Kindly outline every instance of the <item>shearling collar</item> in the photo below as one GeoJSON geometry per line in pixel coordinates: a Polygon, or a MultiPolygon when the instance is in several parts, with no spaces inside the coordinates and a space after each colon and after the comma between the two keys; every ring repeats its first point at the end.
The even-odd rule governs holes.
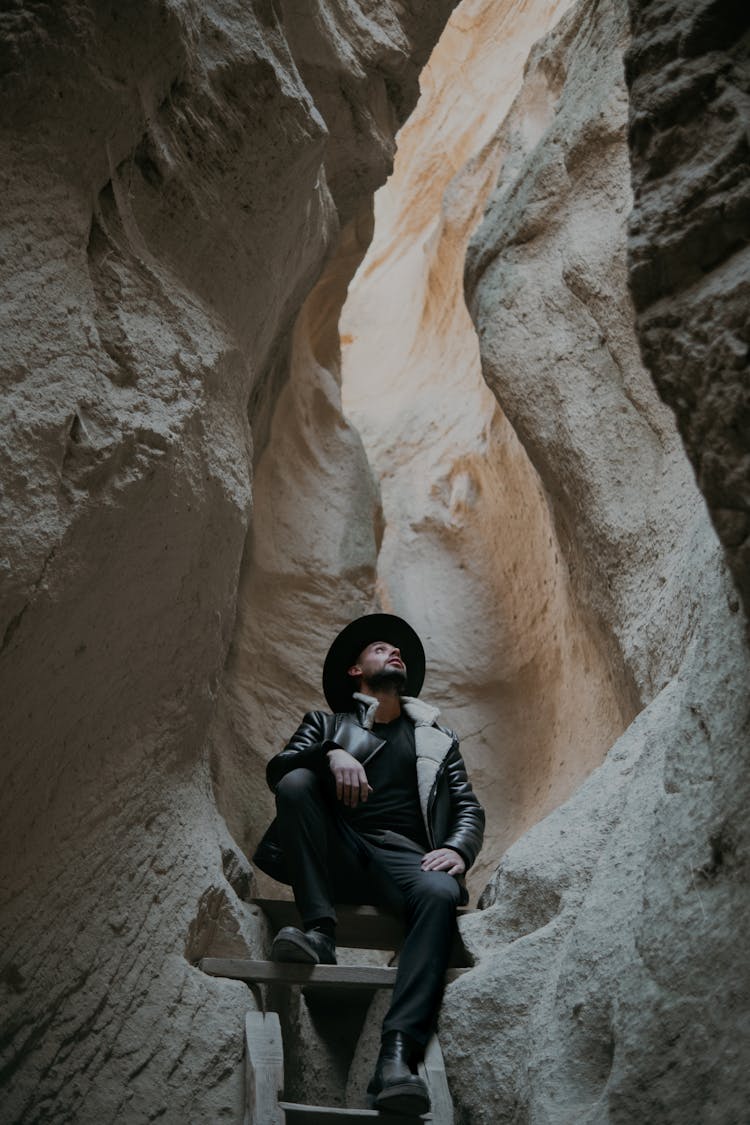
{"type": "MultiPolygon", "coordinates": [[[[435,723],[440,713],[439,709],[415,697],[401,696],[401,703],[404,710],[415,726],[430,726],[435,723]]],[[[370,731],[375,720],[375,714],[379,703],[378,699],[356,691],[352,697],[365,705],[366,709],[363,725],[370,731]]]]}

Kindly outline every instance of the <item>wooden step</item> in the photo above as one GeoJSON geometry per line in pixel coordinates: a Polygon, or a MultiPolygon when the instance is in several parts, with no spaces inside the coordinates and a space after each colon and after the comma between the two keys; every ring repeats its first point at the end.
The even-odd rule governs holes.
{"type": "MultiPolygon", "coordinates": [[[[287,985],[324,986],[338,990],[388,988],[394,987],[397,971],[396,967],[344,965],[315,965],[234,958],[209,958],[199,961],[199,967],[209,975],[240,980],[250,983],[263,983],[287,985]]],[[[450,983],[469,970],[465,968],[454,968],[447,971],[446,982],[450,983]]]]}
{"type": "Polygon", "coordinates": [[[430,1122],[432,1117],[428,1114],[420,1117],[390,1114],[371,1109],[337,1108],[282,1102],[278,1103],[284,1113],[286,1125],[359,1125],[359,1123],[368,1121],[377,1122],[381,1125],[406,1125],[410,1122],[430,1122]]]}
{"type": "MultiPolygon", "coordinates": [[[[402,946],[404,934],[403,920],[399,916],[371,906],[337,905],[337,943],[340,947],[395,951],[402,946]]],[[[294,902],[288,900],[266,899],[253,899],[254,904],[261,908],[268,919],[274,932],[288,925],[302,928],[303,924],[294,902]]],[[[457,937],[451,961],[452,965],[466,965],[467,959],[461,940],[457,937]]],[[[474,913],[473,908],[458,908],[458,916],[474,913]]]]}

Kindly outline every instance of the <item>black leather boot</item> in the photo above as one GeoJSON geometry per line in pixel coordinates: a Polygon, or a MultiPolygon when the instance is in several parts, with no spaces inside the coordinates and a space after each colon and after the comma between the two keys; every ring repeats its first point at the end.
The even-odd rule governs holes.
{"type": "Polygon", "coordinates": [[[423,1079],[411,1070],[411,1064],[419,1044],[404,1033],[397,1030],[384,1033],[374,1075],[368,1087],[368,1094],[371,1106],[379,1110],[405,1115],[419,1116],[429,1111],[430,1101],[426,1085],[423,1079]]]}
{"type": "Polygon", "coordinates": [[[271,950],[271,959],[275,961],[314,964],[336,964],[335,940],[318,930],[311,929],[304,932],[296,927],[287,926],[280,929],[273,942],[271,950]]]}

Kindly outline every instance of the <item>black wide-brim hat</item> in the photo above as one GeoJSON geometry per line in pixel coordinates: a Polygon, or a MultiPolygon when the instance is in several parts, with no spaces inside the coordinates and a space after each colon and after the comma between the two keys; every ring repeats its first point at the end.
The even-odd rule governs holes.
{"type": "Polygon", "coordinates": [[[358,618],[345,627],[338,635],[329,649],[323,668],[323,691],[333,713],[349,711],[353,708],[352,695],[356,687],[356,681],[347,674],[347,670],[354,664],[362,651],[373,642],[384,641],[398,647],[406,667],[407,679],[404,695],[418,696],[424,682],[425,670],[425,653],[420,639],[412,627],[404,620],[394,615],[383,613],[375,613],[358,618]]]}

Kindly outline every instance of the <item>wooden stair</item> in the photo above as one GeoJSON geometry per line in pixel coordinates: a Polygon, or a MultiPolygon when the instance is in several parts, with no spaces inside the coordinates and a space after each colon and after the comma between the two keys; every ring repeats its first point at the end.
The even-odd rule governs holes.
{"type": "MultiPolygon", "coordinates": [[[[412,1119],[400,1115],[384,1114],[376,1110],[370,1109],[338,1108],[306,1105],[282,1102],[279,1104],[284,1112],[286,1125],[331,1125],[356,1125],[367,1121],[378,1122],[382,1125],[404,1125],[412,1119]]],[[[427,1116],[418,1119],[426,1122],[432,1119],[427,1116]]]]}
{"type": "MultiPolygon", "coordinates": [[[[384,966],[316,965],[262,961],[234,958],[202,958],[200,968],[209,975],[241,980],[250,983],[281,984],[292,986],[324,986],[334,991],[346,991],[357,989],[393,988],[398,969],[384,966]]],[[[451,982],[467,971],[467,967],[447,970],[446,981],[451,982]]]]}
{"type": "MultiPolygon", "coordinates": [[[[283,1100],[284,1074],[284,1056],[280,1021],[277,1012],[247,1012],[245,1024],[246,1070],[246,1107],[244,1125],[348,1125],[371,1121],[386,1125],[406,1125],[410,1122],[423,1121],[435,1125],[453,1125],[454,1115],[442,1054],[436,1035],[431,1038],[419,1069],[430,1091],[431,1112],[419,1118],[383,1113],[375,1109],[331,1107],[299,1104],[283,1100]]],[[[198,966],[208,974],[240,980],[253,984],[300,986],[329,994],[394,987],[397,969],[389,966],[357,965],[311,965],[232,958],[205,957],[198,966]]],[[[345,948],[398,951],[403,939],[403,927],[399,918],[371,907],[339,906],[338,910],[337,945],[345,948]]],[[[302,926],[294,903],[282,900],[257,899],[254,903],[264,911],[274,932],[286,925],[302,926]]],[[[446,981],[454,980],[467,970],[465,952],[459,940],[454,948],[452,964],[446,975],[446,981]]]]}

